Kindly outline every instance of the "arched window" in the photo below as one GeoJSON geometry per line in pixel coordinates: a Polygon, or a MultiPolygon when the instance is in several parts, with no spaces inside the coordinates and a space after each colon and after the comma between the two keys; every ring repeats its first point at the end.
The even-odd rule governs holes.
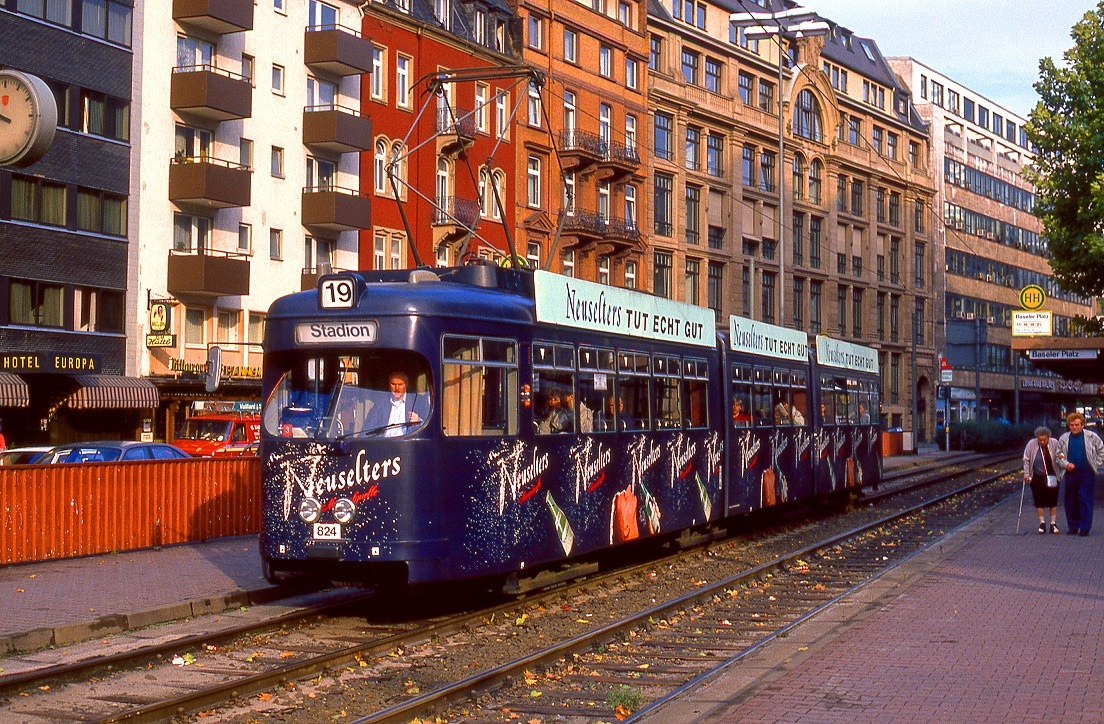
{"type": "Polygon", "coordinates": [[[448,205],[448,201],[450,185],[450,172],[447,160],[443,158],[439,158],[437,163],[436,182],[435,190],[436,194],[436,202],[439,207],[444,208],[448,205]]]}
{"type": "Polygon", "coordinates": [[[803,200],[805,183],[804,172],[804,159],[800,154],[796,154],[793,159],[792,171],[793,183],[793,198],[796,200],[803,200]]]}
{"type": "Polygon", "coordinates": [[[809,164],[809,172],[808,195],[810,203],[820,205],[822,201],[822,185],[823,165],[819,160],[815,159],[809,164]]]}
{"type": "Polygon", "coordinates": [[[380,194],[387,193],[389,188],[386,175],[387,151],[387,141],[381,137],[375,145],[373,171],[374,175],[374,188],[375,192],[380,194]]]}
{"type": "Polygon", "coordinates": [[[479,171],[479,215],[487,219],[491,214],[491,207],[494,206],[494,194],[487,184],[487,169],[481,168],[479,171]]]}
{"type": "Polygon", "coordinates": [[[822,140],[822,126],[821,115],[818,102],[813,94],[808,88],[798,94],[794,107],[793,120],[793,133],[798,136],[817,141],[822,140]]]}
{"type": "Polygon", "coordinates": [[[494,187],[490,201],[491,211],[491,217],[496,220],[501,219],[501,207],[494,197],[494,193],[497,192],[497,196],[503,206],[506,204],[505,194],[505,175],[503,171],[497,169],[493,171],[491,179],[494,187]]]}
{"type": "MultiPolygon", "coordinates": [[[[400,141],[395,141],[391,147],[391,156],[389,162],[398,159],[395,168],[395,173],[397,178],[399,197],[405,199],[406,197],[407,171],[407,165],[406,150],[404,144],[400,141]]],[[[389,190],[391,185],[388,185],[389,190]]]]}

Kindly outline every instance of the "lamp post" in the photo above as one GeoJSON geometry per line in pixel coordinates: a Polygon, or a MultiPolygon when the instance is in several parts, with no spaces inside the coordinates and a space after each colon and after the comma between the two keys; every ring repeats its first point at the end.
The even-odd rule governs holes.
{"type": "Polygon", "coordinates": [[[829,31],[829,24],[818,20],[816,12],[804,7],[795,7],[775,12],[739,12],[730,14],[730,24],[745,28],[745,38],[758,39],[774,36],[778,51],[777,70],[778,146],[777,173],[778,207],[776,217],[776,242],[778,246],[779,272],[779,322],[783,327],[785,322],[786,286],[785,272],[786,266],[784,236],[784,154],[785,148],[783,102],[784,63],[787,56],[783,40],[824,35],[829,31]]]}

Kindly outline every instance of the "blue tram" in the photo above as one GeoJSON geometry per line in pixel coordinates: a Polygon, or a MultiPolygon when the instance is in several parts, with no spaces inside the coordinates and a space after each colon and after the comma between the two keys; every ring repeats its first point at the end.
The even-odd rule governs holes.
{"type": "Polygon", "coordinates": [[[321,277],[317,290],[284,297],[273,304],[266,321],[262,421],[263,515],[260,545],[266,578],[274,582],[304,575],[325,580],[423,583],[516,574],[585,556],[627,541],[679,532],[784,503],[878,482],[881,473],[877,356],[874,350],[820,336],[811,350],[805,333],[732,316],[728,330],[718,332],[713,310],[553,274],[480,264],[448,269],[333,274],[321,277]]]}

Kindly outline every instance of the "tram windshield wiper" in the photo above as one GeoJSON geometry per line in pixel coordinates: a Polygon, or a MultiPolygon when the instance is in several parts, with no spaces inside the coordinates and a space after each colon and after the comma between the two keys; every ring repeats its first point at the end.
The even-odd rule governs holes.
{"type": "Polygon", "coordinates": [[[385,425],[367,429],[355,431],[337,436],[333,439],[339,441],[353,437],[368,436],[380,433],[393,428],[401,428],[409,426],[415,426],[421,424],[420,422],[411,422],[402,422],[390,423],[385,425]]]}

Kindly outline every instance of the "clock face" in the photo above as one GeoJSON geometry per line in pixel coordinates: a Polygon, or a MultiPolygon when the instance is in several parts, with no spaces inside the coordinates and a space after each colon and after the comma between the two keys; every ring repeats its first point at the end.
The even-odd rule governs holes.
{"type": "Polygon", "coordinates": [[[0,71],[0,166],[27,166],[38,160],[47,150],[53,138],[56,127],[56,106],[50,89],[41,79],[15,71],[0,71]]]}

